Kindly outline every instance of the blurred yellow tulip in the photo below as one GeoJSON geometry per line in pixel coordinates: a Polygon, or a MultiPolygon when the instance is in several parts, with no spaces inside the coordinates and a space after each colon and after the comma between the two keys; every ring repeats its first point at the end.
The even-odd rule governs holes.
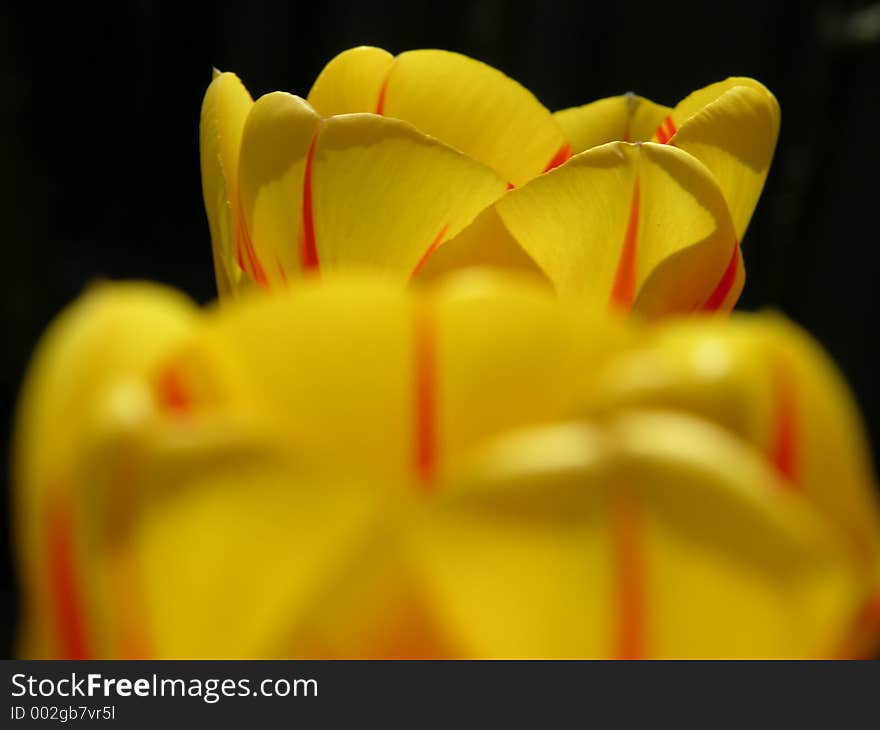
{"type": "Polygon", "coordinates": [[[21,654],[37,658],[112,657],[823,657],[864,655],[879,636],[870,611],[880,583],[876,502],[862,432],[850,397],[833,369],[807,336],[779,317],[747,316],[652,325],[587,311],[525,277],[472,272],[413,289],[389,288],[384,277],[366,273],[308,281],[274,297],[252,296],[201,312],[172,292],[140,283],[95,286],[55,322],[38,348],[22,394],[15,434],[16,533],[24,597],[21,654]]]}
{"type": "Polygon", "coordinates": [[[742,288],[745,274],[738,247],[763,185],[778,135],[779,109],[771,93],[752,79],[731,79],[695,92],[672,110],[628,95],[552,114],[531,93],[499,71],[459,54],[436,50],[409,51],[396,56],[376,47],[358,47],[341,53],[322,70],[306,99],[276,91],[254,101],[234,73],[217,73],[206,94],[201,117],[202,180],[220,296],[226,298],[254,284],[267,289],[283,288],[302,276],[365,268],[384,273],[393,282],[429,279],[466,267],[486,266],[527,272],[593,311],[632,310],[651,317],[697,310],[732,310],[742,288]]]}

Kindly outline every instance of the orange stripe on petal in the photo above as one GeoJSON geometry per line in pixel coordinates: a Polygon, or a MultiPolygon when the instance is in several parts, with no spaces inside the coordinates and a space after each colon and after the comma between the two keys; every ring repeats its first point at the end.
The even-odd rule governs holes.
{"type": "Polygon", "coordinates": [[[797,488],[797,409],[795,389],[788,370],[779,365],[774,370],[774,414],[773,431],[769,457],[779,474],[783,477],[790,488],[797,488]]]}
{"type": "Polygon", "coordinates": [[[645,581],[640,508],[635,494],[629,488],[619,488],[612,498],[611,529],[612,533],[616,605],[616,632],[613,658],[624,660],[642,659],[645,653],[644,588],[645,581]]]}
{"type": "Polygon", "coordinates": [[[300,254],[302,268],[304,272],[316,272],[319,268],[319,262],[315,234],[312,199],[312,178],[314,154],[319,132],[315,132],[307,156],[304,177],[302,203],[302,230],[300,254]]]}
{"type": "Polygon", "coordinates": [[[735,244],[731,258],[715,289],[703,305],[701,310],[708,311],[717,311],[723,305],[734,286],[739,263],[740,252],[738,243],[735,244]]]}
{"type": "Polygon", "coordinates": [[[74,564],[74,545],[72,525],[72,517],[69,507],[59,494],[49,504],[47,519],[48,527],[49,587],[52,604],[55,610],[54,618],[59,645],[59,659],[86,659],[90,657],[86,635],[83,600],[79,592],[80,584],[74,564]]]}
{"type": "Polygon", "coordinates": [[[156,395],[159,405],[164,408],[182,414],[188,412],[192,404],[192,398],[186,386],[182,375],[176,367],[168,366],[160,371],[156,385],[156,395]]]}
{"type": "Polygon", "coordinates": [[[249,274],[258,285],[265,289],[269,288],[268,278],[257,255],[250,237],[243,214],[239,216],[239,234],[238,239],[244,250],[246,266],[243,267],[244,271],[249,274]]]}
{"type": "Polygon", "coordinates": [[[388,85],[390,78],[390,68],[380,88],[375,113],[380,116],[384,115],[385,103],[388,85]]]}
{"type": "Polygon", "coordinates": [[[565,143],[559,148],[545,168],[543,172],[547,172],[563,164],[572,157],[572,148],[569,143],[565,143]]]}
{"type": "Polygon", "coordinates": [[[414,277],[425,264],[430,257],[436,250],[444,239],[449,226],[446,224],[441,229],[414,268],[411,275],[414,277]]]}
{"type": "Polygon", "coordinates": [[[671,116],[667,115],[658,127],[655,133],[655,136],[658,142],[662,144],[667,144],[672,137],[676,134],[677,129],[671,116]]]}
{"type": "Polygon", "coordinates": [[[433,318],[426,304],[417,310],[414,323],[414,470],[425,492],[431,491],[435,475],[437,458],[436,427],[436,333],[433,318]]]}
{"type": "Polygon", "coordinates": [[[627,226],[611,294],[610,302],[611,306],[627,311],[631,308],[635,295],[637,246],[639,222],[640,202],[640,189],[638,176],[634,182],[627,226]]]}

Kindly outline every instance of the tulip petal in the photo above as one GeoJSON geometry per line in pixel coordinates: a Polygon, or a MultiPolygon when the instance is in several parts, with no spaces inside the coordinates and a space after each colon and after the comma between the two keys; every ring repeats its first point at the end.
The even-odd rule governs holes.
{"type": "Polygon", "coordinates": [[[302,273],[330,272],[360,267],[389,272],[404,282],[433,249],[458,232],[505,190],[505,184],[492,171],[419,132],[404,122],[368,114],[349,114],[321,120],[304,100],[277,91],[258,100],[246,124],[241,155],[241,195],[246,233],[248,271],[263,287],[281,286],[302,273]]]}
{"type": "Polygon", "coordinates": [[[282,297],[253,301],[233,311],[219,311],[204,330],[205,341],[181,351],[181,363],[205,353],[190,370],[193,382],[218,379],[210,374],[219,353],[226,353],[237,375],[228,380],[246,382],[254,412],[261,414],[272,430],[327,464],[356,463],[360,473],[393,486],[404,484],[409,491],[432,491],[448,470],[482,440],[510,427],[562,417],[580,402],[600,364],[630,342],[632,331],[618,321],[584,317],[579,309],[561,309],[553,294],[520,281],[484,274],[453,277],[434,288],[402,291],[376,279],[338,277],[297,287],[282,297]]]}
{"type": "Polygon", "coordinates": [[[342,52],[327,63],[315,81],[307,98],[312,107],[325,117],[343,114],[362,112],[382,113],[380,101],[387,77],[395,63],[395,57],[384,49],[368,46],[360,46],[342,52]]]}
{"type": "Polygon", "coordinates": [[[581,424],[536,428],[506,436],[491,444],[448,490],[437,496],[439,508],[415,539],[431,580],[435,609],[447,617],[449,632],[466,657],[549,658],[828,657],[845,633],[862,588],[839,538],[804,501],[785,491],[764,488],[776,479],[756,455],[721,429],[696,419],[667,414],[632,414],[619,418],[603,430],[581,424]]]}
{"type": "Polygon", "coordinates": [[[258,99],[246,123],[242,139],[240,163],[240,190],[242,214],[242,241],[244,269],[257,284],[266,288],[283,284],[289,275],[294,276],[308,264],[309,246],[313,241],[307,240],[303,212],[306,208],[305,185],[311,149],[321,122],[320,117],[301,98],[282,92],[273,92],[258,99]]]}
{"type": "Polygon", "coordinates": [[[151,656],[164,659],[203,658],[303,658],[314,646],[312,633],[326,622],[327,595],[337,583],[346,581],[359,565],[366,571],[376,558],[369,555],[388,513],[379,491],[366,489],[308,470],[294,460],[257,445],[246,445],[169,460],[160,453],[154,455],[156,480],[161,479],[129,538],[137,558],[137,577],[144,595],[151,656]]]}
{"type": "Polygon", "coordinates": [[[719,423],[753,445],[779,473],[785,485],[802,494],[851,537],[854,553],[880,577],[880,512],[867,444],[856,406],[844,382],[828,358],[806,334],[779,316],[741,316],[726,323],[699,320],[677,323],[659,330],[645,346],[619,358],[597,381],[595,411],[604,412],[630,406],[674,408],[698,414],[719,423]]]}
{"type": "Polygon", "coordinates": [[[21,578],[26,607],[21,651],[29,657],[84,658],[98,656],[111,638],[101,605],[92,599],[106,589],[94,564],[96,550],[108,534],[107,506],[96,485],[103,473],[116,480],[116,495],[131,489],[121,461],[106,458],[107,444],[124,444],[128,433],[149,418],[154,408],[148,375],[171,348],[186,337],[194,323],[195,307],[181,296],[162,287],[144,284],[102,285],[93,288],[53,323],[36,350],[18,405],[14,445],[14,470],[17,536],[22,562],[21,578]]]}
{"type": "Polygon", "coordinates": [[[245,121],[253,105],[250,95],[235,74],[215,72],[215,77],[206,92],[201,110],[200,131],[201,172],[204,201],[210,228],[216,279],[220,296],[227,297],[236,290],[241,271],[236,261],[237,254],[238,176],[239,153],[245,121]]]}
{"type": "Polygon", "coordinates": [[[592,103],[555,112],[554,118],[562,129],[572,147],[572,152],[576,154],[600,145],[615,141],[637,142],[651,140],[658,126],[672,110],[629,92],[628,94],[601,99],[592,103]]]}
{"type": "MultiPolygon", "coordinates": [[[[729,207],[738,239],[742,240],[764,185],[772,159],[778,135],[780,118],[779,106],[774,97],[764,87],[740,86],[731,88],[684,120],[672,140],[675,145],[695,156],[706,165],[718,181],[729,207]]],[[[685,112],[691,105],[691,101],[682,102],[685,112]]]]}
{"type": "Polygon", "coordinates": [[[466,231],[462,234],[474,241],[469,258],[455,239],[438,251],[425,269],[426,278],[455,267],[478,263],[486,258],[514,260],[508,253],[514,241],[540,268],[562,296],[581,298],[590,309],[602,311],[610,307],[625,311],[631,309],[652,317],[677,312],[688,312],[710,301],[737,247],[725,200],[708,170],[694,158],[668,145],[611,143],[577,155],[563,167],[506,194],[494,206],[498,220],[482,227],[479,238],[466,231]]]}
{"type": "Polygon", "coordinates": [[[312,195],[318,255],[322,265],[330,269],[363,266],[409,276],[434,249],[461,231],[481,211],[503,194],[506,184],[488,168],[427,137],[405,122],[368,114],[336,116],[325,122],[317,142],[313,170],[312,195]]]}
{"type": "Polygon", "coordinates": [[[526,89],[497,70],[460,54],[437,50],[415,50],[392,57],[381,49],[360,47],[343,52],[325,67],[309,94],[308,100],[320,114],[326,117],[355,111],[375,113],[404,120],[495,170],[502,179],[517,186],[538,175],[554,163],[559,164],[571,154],[566,139],[548,110],[526,89]]]}

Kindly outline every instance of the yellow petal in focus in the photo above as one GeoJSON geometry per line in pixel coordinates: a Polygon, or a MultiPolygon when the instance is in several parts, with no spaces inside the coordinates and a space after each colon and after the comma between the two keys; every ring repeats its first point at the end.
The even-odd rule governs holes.
{"type": "Polygon", "coordinates": [[[215,271],[220,297],[230,296],[236,289],[241,272],[237,262],[237,210],[239,153],[245,121],[253,103],[250,95],[235,74],[217,72],[206,92],[201,110],[200,133],[201,172],[204,202],[210,226],[215,271]]]}
{"type": "Polygon", "coordinates": [[[383,49],[369,46],[360,46],[342,52],[327,63],[315,81],[307,97],[313,108],[324,117],[360,112],[383,113],[379,107],[384,86],[389,73],[395,62],[394,56],[383,49]]]}
{"type": "Polygon", "coordinates": [[[505,183],[489,169],[400,121],[371,114],[348,114],[321,120],[305,100],[278,92],[260,98],[247,122],[241,156],[242,204],[251,264],[249,270],[260,284],[276,287],[301,274],[367,268],[391,274],[404,282],[428,255],[447,238],[455,235],[505,190],[505,183]]]}
{"type": "Polygon", "coordinates": [[[330,62],[321,73],[307,99],[324,117],[357,111],[375,113],[403,120],[493,169],[504,181],[518,186],[571,155],[566,139],[548,110],[526,89],[499,71],[463,55],[441,50],[415,50],[392,57],[380,49],[360,47],[345,51],[330,62]]]}
{"type": "Polygon", "coordinates": [[[555,112],[554,118],[562,129],[572,147],[572,152],[576,154],[600,145],[615,141],[635,142],[651,140],[658,126],[672,110],[635,94],[629,93],[623,95],[601,99],[592,103],[555,112]]]}
{"type": "Polygon", "coordinates": [[[739,85],[728,90],[684,120],[673,139],[675,145],[693,155],[707,166],[717,180],[727,202],[738,238],[741,242],[763,188],[773,156],[779,131],[780,115],[779,106],[772,94],[763,87],[745,86],[739,85]]]}
{"type": "MultiPolygon", "coordinates": [[[[426,276],[480,262],[486,249],[505,252],[506,260],[516,260],[508,254],[514,241],[538,266],[562,296],[579,298],[592,310],[636,311],[651,317],[697,309],[711,302],[737,245],[726,204],[710,172],[694,158],[672,147],[653,144],[611,143],[577,155],[564,166],[504,195],[494,206],[498,221],[488,221],[477,237],[466,229],[460,236],[471,238],[470,255],[455,239],[439,250],[425,272],[426,276]]],[[[478,221],[486,223],[487,212],[478,221]]]]}

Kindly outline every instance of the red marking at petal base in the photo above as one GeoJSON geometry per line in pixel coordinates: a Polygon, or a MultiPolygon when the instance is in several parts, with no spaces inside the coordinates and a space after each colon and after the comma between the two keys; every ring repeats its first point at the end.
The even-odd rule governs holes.
{"type": "Polygon", "coordinates": [[[617,269],[611,293],[610,302],[612,306],[628,311],[631,307],[634,299],[636,279],[636,265],[640,202],[640,189],[638,176],[634,182],[628,221],[617,269]]]}
{"type": "Polygon", "coordinates": [[[192,405],[192,400],[179,369],[173,366],[167,366],[160,371],[157,383],[157,398],[161,407],[180,413],[186,413],[192,405]]]}
{"type": "Polygon", "coordinates": [[[614,566],[617,623],[613,658],[624,660],[642,659],[645,653],[645,599],[644,590],[645,580],[640,507],[635,494],[629,488],[623,487],[613,496],[611,522],[614,566]]]}
{"type": "Polygon", "coordinates": [[[246,259],[247,266],[243,267],[243,270],[250,275],[258,285],[265,289],[269,288],[268,279],[261,263],[258,258],[249,234],[243,215],[239,215],[239,234],[238,238],[239,244],[243,247],[246,259]]]}
{"type": "Polygon", "coordinates": [[[417,311],[414,323],[414,470],[425,492],[429,491],[433,485],[437,461],[436,422],[436,380],[437,376],[436,359],[436,328],[431,313],[425,304],[417,311]]]}
{"type": "Polygon", "coordinates": [[[304,272],[318,272],[319,264],[314,225],[312,198],[312,185],[313,159],[318,137],[317,130],[311,142],[307,157],[304,176],[302,203],[302,232],[300,253],[301,265],[304,272]]]}
{"type": "Polygon", "coordinates": [[[376,109],[375,113],[378,115],[384,115],[384,110],[388,85],[390,78],[390,68],[389,71],[386,75],[380,88],[379,94],[378,96],[376,109]]]}
{"type": "Polygon", "coordinates": [[[60,659],[87,659],[90,655],[87,642],[82,597],[79,592],[80,586],[74,563],[74,545],[71,514],[68,506],[60,495],[55,495],[49,503],[47,519],[48,538],[49,586],[51,600],[55,610],[55,626],[59,643],[60,659]]]}
{"type": "Polygon", "coordinates": [[[545,168],[543,172],[547,172],[561,165],[572,157],[572,149],[570,143],[565,143],[559,148],[545,168]]]}
{"type": "Polygon", "coordinates": [[[715,289],[700,309],[707,311],[717,311],[723,305],[734,286],[738,269],[740,253],[738,242],[735,243],[732,256],[715,289]]]}
{"type": "Polygon", "coordinates": [[[657,128],[655,135],[659,143],[663,144],[667,144],[672,137],[676,134],[677,129],[671,115],[667,115],[657,128]]]}
{"type": "Polygon", "coordinates": [[[512,190],[516,188],[516,186],[512,183],[508,182],[506,188],[507,191],[512,190]]]}
{"type": "Polygon", "coordinates": [[[419,271],[438,247],[443,240],[449,226],[446,223],[441,229],[414,268],[411,274],[412,277],[416,276],[419,271]]]}
{"type": "Polygon", "coordinates": [[[778,472],[786,481],[786,485],[792,488],[797,488],[796,480],[797,474],[797,408],[795,387],[788,370],[778,363],[773,372],[773,392],[774,396],[773,431],[769,457],[778,472]]]}

